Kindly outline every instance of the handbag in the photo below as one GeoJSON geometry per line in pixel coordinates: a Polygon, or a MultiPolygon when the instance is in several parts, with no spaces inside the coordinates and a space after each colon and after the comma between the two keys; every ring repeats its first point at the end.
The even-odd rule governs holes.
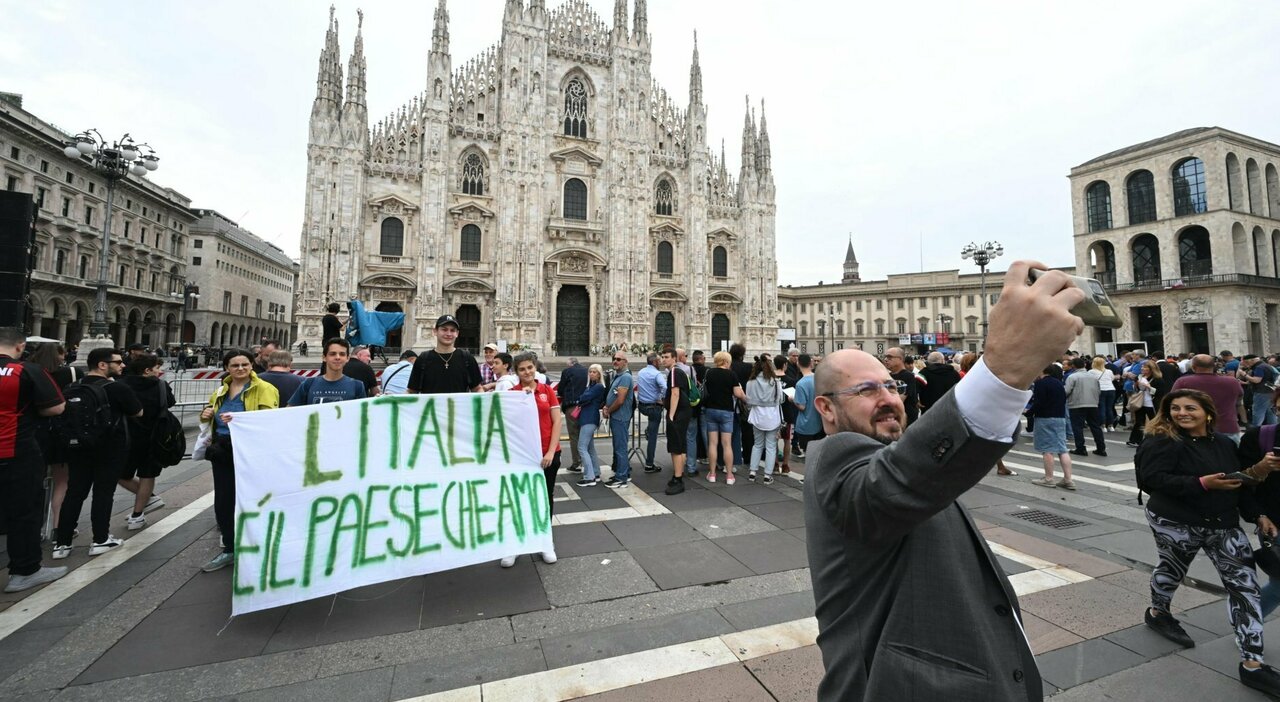
{"type": "Polygon", "coordinates": [[[1254,560],[1257,566],[1265,572],[1273,579],[1280,578],[1280,546],[1270,537],[1262,536],[1260,540],[1261,546],[1253,551],[1254,560]]]}
{"type": "Polygon", "coordinates": [[[1139,389],[1130,395],[1126,403],[1126,409],[1131,411],[1138,412],[1142,411],[1145,403],[1146,390],[1139,389]]]}
{"type": "Polygon", "coordinates": [[[207,451],[212,439],[213,431],[213,425],[216,420],[211,419],[210,421],[201,423],[201,428],[199,433],[193,446],[191,457],[194,460],[205,460],[207,451]]]}
{"type": "Polygon", "coordinates": [[[569,416],[574,419],[578,419],[581,413],[581,405],[577,405],[569,412],[569,416]]]}

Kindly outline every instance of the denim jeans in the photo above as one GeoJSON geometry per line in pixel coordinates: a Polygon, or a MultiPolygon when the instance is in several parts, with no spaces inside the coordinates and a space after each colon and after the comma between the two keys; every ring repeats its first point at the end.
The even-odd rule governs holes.
{"type": "Polygon", "coordinates": [[[650,466],[654,465],[657,438],[664,412],[663,407],[659,404],[641,404],[640,413],[648,419],[646,430],[645,466],[650,466]]]}
{"type": "Polygon", "coordinates": [[[1099,406],[1101,424],[1107,427],[1113,427],[1116,423],[1117,419],[1116,406],[1116,392],[1113,390],[1101,391],[1099,406]]]}
{"type": "Polygon", "coordinates": [[[580,462],[579,440],[580,430],[578,420],[572,414],[574,408],[562,409],[564,422],[565,431],[570,440],[570,467],[577,466],[580,462]]]}
{"type": "Polygon", "coordinates": [[[613,462],[612,466],[614,477],[621,481],[629,480],[630,468],[628,456],[629,427],[631,416],[627,415],[620,417],[610,416],[609,425],[612,436],[613,462]]]}
{"type": "Polygon", "coordinates": [[[1087,424],[1092,435],[1097,450],[1105,451],[1105,440],[1101,426],[1098,421],[1098,409],[1091,407],[1084,407],[1080,408],[1069,408],[1070,423],[1076,451],[1086,451],[1084,429],[1087,424]]]}
{"type": "Polygon", "coordinates": [[[1259,387],[1255,387],[1253,395],[1252,408],[1253,411],[1252,416],[1251,426],[1260,426],[1268,424],[1275,424],[1277,420],[1276,412],[1272,403],[1272,393],[1265,390],[1259,387]]]}
{"type": "Polygon", "coordinates": [[[700,415],[696,413],[690,417],[686,434],[686,473],[692,475],[696,475],[697,471],[697,464],[696,462],[698,437],[700,421],[700,415]]]}
{"type": "Polygon", "coordinates": [[[764,472],[766,476],[772,476],[776,462],[778,429],[765,431],[753,426],[754,441],[748,466],[748,472],[755,472],[763,452],[764,462],[764,472]]]}
{"type": "Polygon", "coordinates": [[[598,424],[580,424],[578,428],[579,432],[576,443],[583,472],[583,478],[588,480],[600,478],[600,460],[595,447],[594,434],[597,428],[598,424]]]}

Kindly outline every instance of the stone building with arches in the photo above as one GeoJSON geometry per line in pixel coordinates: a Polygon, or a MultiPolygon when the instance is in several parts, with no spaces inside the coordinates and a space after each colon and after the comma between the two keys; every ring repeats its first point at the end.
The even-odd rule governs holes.
{"type": "MultiPolygon", "coordinates": [[[[72,136],[23,108],[21,96],[0,93],[0,183],[5,189],[31,193],[37,204],[36,243],[31,284],[24,327],[30,334],[61,340],[69,348],[88,336],[93,317],[106,212],[107,182],[83,160],[66,158],[62,150],[72,136]]],[[[154,347],[178,342],[181,311],[181,292],[187,273],[187,240],[194,217],[189,210],[190,199],[177,191],[131,175],[117,182],[113,201],[106,315],[109,336],[120,346],[139,342],[154,347]]]]}
{"type": "Polygon", "coordinates": [[[1186,130],[1104,154],[1070,170],[1076,269],[1083,275],[1099,278],[1120,310],[1125,326],[1118,330],[1088,329],[1079,347],[1093,349],[1093,342],[1146,341],[1149,350],[1170,353],[1231,351],[1238,354],[1280,351],[1280,154],[1280,146],[1218,127],[1186,130]]]}
{"type": "Polygon", "coordinates": [[[449,17],[444,0],[438,0],[424,84],[404,106],[370,127],[365,102],[366,65],[360,28],[344,75],[338,47],[338,23],[331,10],[310,122],[305,211],[300,243],[301,269],[295,300],[299,339],[317,343],[324,305],[357,297],[371,309],[406,312],[402,346],[430,345],[435,318],[452,313],[462,325],[459,346],[475,350],[489,340],[504,340],[551,355],[592,355],[613,344],[672,343],[705,349],[740,340],[753,349],[772,348],[776,335],[775,190],[763,103],[758,118],[749,103],[744,116],[741,165],[735,178],[728,169],[722,141],[718,155],[709,146],[701,71],[695,36],[686,105],[678,105],[651,76],[651,44],[645,0],[615,0],[613,22],[607,25],[583,0],[568,0],[548,11],[544,0],[506,0],[500,41],[459,66],[449,54],[449,17]]]}

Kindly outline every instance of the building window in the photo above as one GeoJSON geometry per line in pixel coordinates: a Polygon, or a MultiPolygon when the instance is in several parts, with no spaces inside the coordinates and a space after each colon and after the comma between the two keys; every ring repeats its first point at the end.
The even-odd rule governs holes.
{"type": "Polygon", "coordinates": [[[587,92],[584,85],[580,79],[574,77],[565,87],[564,135],[587,139],[588,134],[587,125],[587,92]]]}
{"type": "MultiPolygon", "coordinates": [[[[131,225],[131,221],[127,220],[124,223],[124,234],[123,234],[126,239],[129,237],[131,225]]],[[[144,243],[146,242],[141,242],[144,243]]]]}
{"type": "Polygon", "coordinates": [[[662,241],[658,243],[657,252],[657,269],[659,274],[671,274],[673,271],[673,248],[670,242],[662,241]]]}
{"type": "Polygon", "coordinates": [[[47,174],[49,170],[49,162],[46,160],[41,160],[40,165],[40,170],[42,174],[47,174]]]}
{"type": "Polygon", "coordinates": [[[192,258],[192,266],[198,266],[202,265],[202,257],[197,256],[192,258]]]}
{"type": "Polygon", "coordinates": [[[882,336],[885,334],[884,329],[884,320],[878,319],[875,322],[876,336],[882,336]]]}
{"type": "Polygon", "coordinates": [[[260,318],[262,317],[262,300],[258,299],[255,303],[255,317],[260,318]]]}
{"type": "Polygon", "coordinates": [[[223,300],[223,312],[228,313],[232,312],[231,311],[232,295],[230,291],[224,291],[223,300]]]}
{"type": "Polygon", "coordinates": [[[61,274],[64,272],[66,252],[60,249],[55,252],[55,257],[54,272],[57,274],[61,274]]]}
{"type": "Polygon", "coordinates": [[[18,185],[17,186],[18,181],[17,177],[13,176],[8,176],[6,180],[6,190],[11,191],[17,191],[18,185]]]}
{"type": "Polygon", "coordinates": [[[571,178],[564,184],[564,215],[566,219],[587,220],[587,189],[585,184],[581,179],[571,178]]]}
{"type": "Polygon", "coordinates": [[[844,324],[844,320],[835,320],[835,334],[838,336],[843,336],[845,332],[844,324]]]}
{"type": "Polygon", "coordinates": [[[976,318],[966,318],[966,328],[968,334],[976,334],[977,321],[976,318]]]}
{"type": "Polygon", "coordinates": [[[803,320],[799,324],[799,332],[801,336],[808,336],[808,322],[803,320]]]}
{"type": "Polygon", "coordinates": [[[1154,221],[1157,217],[1154,184],[1154,178],[1151,172],[1146,170],[1139,170],[1130,175],[1126,183],[1129,220],[1130,225],[1154,221]]]}
{"type": "Polygon", "coordinates": [[[96,184],[92,181],[88,181],[88,191],[90,194],[94,194],[96,190],[96,184]]]}
{"type": "Polygon", "coordinates": [[[1174,168],[1172,177],[1174,194],[1175,216],[1203,213],[1207,211],[1207,203],[1203,164],[1199,158],[1192,157],[1179,162],[1174,168]]]}
{"type": "Polygon", "coordinates": [[[713,249],[713,276],[720,277],[728,277],[727,266],[727,251],[723,246],[718,246],[713,249]]]}
{"type": "Polygon", "coordinates": [[[199,249],[203,249],[203,240],[197,239],[193,241],[193,248],[199,249]]]}
{"type": "Polygon", "coordinates": [[[861,337],[864,333],[864,321],[859,319],[854,322],[855,331],[855,335],[861,337]]]}
{"type": "Polygon", "coordinates": [[[975,305],[975,295],[970,294],[966,296],[966,304],[971,307],[975,305]]]}
{"type": "Polygon", "coordinates": [[[469,224],[462,227],[461,236],[460,257],[462,261],[472,261],[477,262],[481,260],[481,255],[482,233],[479,227],[473,224],[469,224]]]}
{"type": "Polygon", "coordinates": [[[127,271],[126,266],[122,265],[118,269],[118,274],[117,285],[123,287],[125,284],[125,282],[127,271]]]}
{"type": "Polygon", "coordinates": [[[824,304],[823,302],[819,302],[818,304],[817,302],[817,312],[821,313],[824,312],[824,304]]]}
{"type": "Polygon", "coordinates": [[[68,171],[65,176],[65,182],[68,184],[74,184],[74,172],[68,171]]]}
{"type": "Polygon", "coordinates": [[[670,181],[664,178],[658,182],[655,195],[656,210],[656,214],[669,216],[673,214],[674,208],[674,199],[672,186],[670,181]]]}
{"type": "Polygon", "coordinates": [[[404,226],[402,221],[395,217],[386,217],[381,224],[380,249],[380,256],[398,257],[403,255],[404,233],[404,226]]]}
{"type": "Polygon", "coordinates": [[[907,333],[907,323],[905,319],[900,318],[896,320],[896,329],[898,334],[903,334],[907,333]]]}
{"type": "Polygon", "coordinates": [[[84,224],[88,225],[92,225],[92,219],[94,211],[92,207],[86,206],[84,210],[84,224]]]}
{"type": "Polygon", "coordinates": [[[1133,276],[1135,284],[1157,281],[1161,280],[1160,261],[1158,240],[1151,234],[1144,234],[1134,239],[1132,247],[1133,276]]]}
{"type": "Polygon", "coordinates": [[[41,187],[37,187],[37,193],[36,204],[37,208],[41,210],[45,209],[44,205],[47,192],[46,188],[41,187]]]}
{"type": "Polygon", "coordinates": [[[79,260],[78,276],[82,279],[87,279],[88,274],[89,260],[88,256],[82,255],[79,260]]]}
{"type": "Polygon", "coordinates": [[[247,295],[242,295],[240,299],[240,315],[244,316],[248,316],[248,301],[249,299],[247,295]]]}
{"type": "Polygon", "coordinates": [[[143,270],[137,270],[135,276],[135,283],[134,288],[140,290],[144,287],[142,285],[143,277],[143,270]]]}
{"type": "Polygon", "coordinates": [[[928,303],[928,299],[925,297],[920,297],[918,301],[918,306],[923,307],[927,307],[928,303]]]}
{"type": "Polygon", "coordinates": [[[875,307],[876,311],[882,311],[883,309],[883,300],[877,298],[875,307]]]}
{"type": "Polygon", "coordinates": [[[1109,185],[1104,181],[1097,181],[1086,188],[1086,203],[1088,231],[1092,232],[1110,229],[1112,225],[1111,212],[1111,202],[1109,185]]]}
{"type": "Polygon", "coordinates": [[[800,303],[800,312],[804,314],[807,310],[807,303],[800,303]]]}
{"type": "Polygon", "coordinates": [[[15,146],[10,148],[10,157],[15,160],[18,160],[20,157],[20,151],[18,147],[15,146]]]}
{"type": "Polygon", "coordinates": [[[473,152],[468,154],[463,164],[462,177],[462,193],[479,196],[484,195],[484,164],[479,154],[473,152]]]}
{"type": "Polygon", "coordinates": [[[1209,233],[1204,227],[1194,226],[1186,229],[1178,236],[1179,250],[1180,273],[1182,277],[1187,278],[1199,277],[1212,275],[1211,247],[1209,233]]]}
{"type": "Polygon", "coordinates": [[[896,299],[896,308],[900,310],[905,308],[905,299],[896,299]]]}
{"type": "Polygon", "coordinates": [[[855,311],[860,312],[864,311],[863,310],[863,301],[859,300],[855,302],[855,311]]]}

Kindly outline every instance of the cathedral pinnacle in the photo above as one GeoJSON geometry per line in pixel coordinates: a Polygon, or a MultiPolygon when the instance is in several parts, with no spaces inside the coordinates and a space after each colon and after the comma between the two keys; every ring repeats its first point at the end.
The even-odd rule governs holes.
{"type": "Polygon", "coordinates": [[[613,27],[613,37],[615,42],[622,43],[627,39],[628,35],[627,10],[627,0],[615,0],[613,27]]]}
{"type": "Polygon", "coordinates": [[[331,5],[328,27],[326,33],[325,44],[320,56],[317,79],[317,88],[312,118],[319,116],[318,112],[323,104],[335,109],[342,101],[343,83],[338,43],[338,22],[335,15],[336,8],[331,5]]]}
{"type": "Polygon", "coordinates": [[[756,132],[749,94],[745,99],[746,110],[744,114],[744,123],[742,141],[741,172],[744,182],[746,175],[753,172],[756,166],[756,132]]]}
{"type": "Polygon", "coordinates": [[[448,24],[449,18],[446,6],[445,0],[438,0],[438,4],[434,14],[434,22],[431,51],[434,53],[445,54],[449,54],[449,41],[448,24]]]}
{"type": "Polygon", "coordinates": [[[647,7],[646,0],[636,0],[632,30],[633,34],[638,41],[643,42],[647,34],[647,7]]]}
{"type": "Polygon", "coordinates": [[[697,33],[695,29],[694,34],[694,43],[691,67],[690,70],[690,86],[689,93],[691,106],[696,105],[701,105],[703,101],[703,96],[702,75],[700,67],[697,39],[697,33]]]}
{"type": "Polygon", "coordinates": [[[759,169],[763,172],[767,172],[771,170],[771,152],[766,120],[764,99],[761,100],[761,107],[759,133],[757,145],[757,156],[759,169]]]}
{"type": "Polygon", "coordinates": [[[350,58],[348,68],[348,81],[346,93],[346,102],[348,107],[353,106],[365,107],[366,97],[366,64],[363,49],[362,27],[363,23],[363,10],[357,9],[358,25],[353,52],[350,58]]]}

